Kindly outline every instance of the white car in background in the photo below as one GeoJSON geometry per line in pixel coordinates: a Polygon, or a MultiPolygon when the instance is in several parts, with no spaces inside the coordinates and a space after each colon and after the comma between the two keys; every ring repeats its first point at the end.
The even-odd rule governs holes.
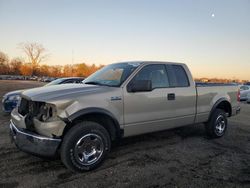
{"type": "Polygon", "coordinates": [[[246,98],[247,103],[250,103],[250,93],[247,94],[247,100],[246,98]]]}
{"type": "Polygon", "coordinates": [[[250,85],[244,85],[240,86],[240,100],[247,100],[248,93],[249,95],[250,93],[250,85]]]}

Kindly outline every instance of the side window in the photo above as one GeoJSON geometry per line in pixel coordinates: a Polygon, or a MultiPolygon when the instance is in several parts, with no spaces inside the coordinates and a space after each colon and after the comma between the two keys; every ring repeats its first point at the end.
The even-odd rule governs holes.
{"type": "Polygon", "coordinates": [[[173,87],[187,87],[191,84],[189,84],[189,80],[185,70],[184,69],[181,65],[167,65],[166,68],[167,66],[168,76],[169,74],[170,86],[173,87]]]}
{"type": "Polygon", "coordinates": [[[247,86],[242,86],[241,85],[240,90],[248,90],[250,88],[247,86]]]}
{"type": "Polygon", "coordinates": [[[241,86],[240,89],[241,90],[245,90],[245,86],[241,86]]]}
{"type": "Polygon", "coordinates": [[[169,87],[169,83],[168,78],[165,67],[164,65],[148,65],[144,67],[137,73],[133,80],[151,80],[152,84],[152,89],[159,88],[164,88],[169,87]]]}

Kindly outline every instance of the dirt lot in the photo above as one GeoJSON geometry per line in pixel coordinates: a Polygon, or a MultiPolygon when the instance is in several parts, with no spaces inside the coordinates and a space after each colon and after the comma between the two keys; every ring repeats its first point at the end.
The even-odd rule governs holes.
{"type": "MultiPolygon", "coordinates": [[[[230,119],[228,131],[224,138],[211,140],[207,138],[204,133],[204,127],[201,125],[196,125],[155,133],[124,139],[121,144],[113,149],[108,158],[99,169],[91,172],[80,174],[74,174],[67,170],[59,160],[49,160],[41,159],[19,151],[9,140],[8,128],[10,117],[1,111],[0,118],[0,187],[35,187],[33,186],[60,187],[123,187],[250,187],[250,104],[241,104],[242,109],[241,114],[230,119]]],[[[24,88],[28,88],[41,85],[41,83],[25,81],[0,81],[0,98],[5,93],[9,91],[24,88]]]]}

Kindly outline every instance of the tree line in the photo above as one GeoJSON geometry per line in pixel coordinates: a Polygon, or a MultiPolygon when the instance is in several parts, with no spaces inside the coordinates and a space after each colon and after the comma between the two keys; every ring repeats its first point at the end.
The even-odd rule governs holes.
{"type": "Polygon", "coordinates": [[[89,65],[85,63],[74,64],[60,65],[52,65],[40,64],[45,61],[49,56],[46,49],[40,44],[36,43],[22,43],[17,46],[24,52],[28,60],[28,62],[21,58],[14,58],[10,59],[6,53],[0,51],[0,75],[13,75],[34,76],[38,76],[61,77],[69,77],[73,76],[86,77],[104,66],[96,66],[95,64],[89,65]]]}

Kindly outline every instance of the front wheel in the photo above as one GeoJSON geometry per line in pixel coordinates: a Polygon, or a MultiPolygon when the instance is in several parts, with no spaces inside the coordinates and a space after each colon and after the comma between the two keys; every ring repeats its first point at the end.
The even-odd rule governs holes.
{"type": "Polygon", "coordinates": [[[219,109],[216,109],[213,113],[209,121],[205,124],[207,135],[213,138],[217,138],[222,137],[225,133],[227,129],[227,118],[226,114],[223,110],[219,109]]]}
{"type": "Polygon", "coordinates": [[[65,166],[71,170],[80,172],[87,171],[91,170],[99,166],[109,152],[111,147],[111,142],[109,134],[105,128],[99,124],[95,122],[86,121],[77,124],[73,126],[65,136],[62,143],[61,150],[61,159],[65,166]]]}

